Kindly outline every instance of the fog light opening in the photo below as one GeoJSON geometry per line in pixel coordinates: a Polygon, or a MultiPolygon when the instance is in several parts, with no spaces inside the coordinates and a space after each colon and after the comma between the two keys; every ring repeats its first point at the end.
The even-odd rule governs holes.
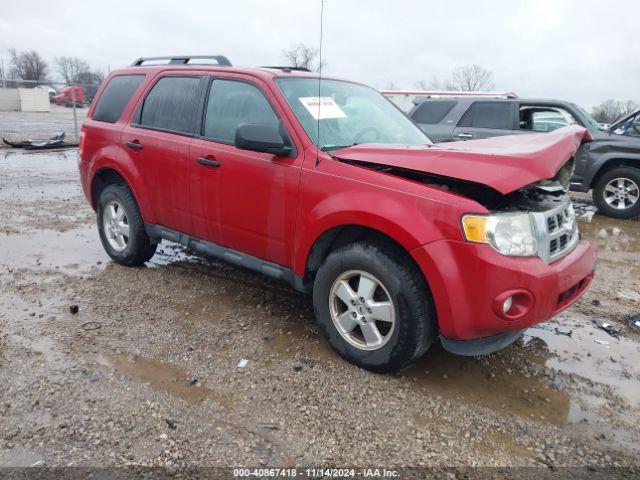
{"type": "Polygon", "coordinates": [[[504,302],[502,307],[504,315],[505,314],[509,314],[510,310],[512,309],[513,303],[513,296],[509,296],[504,302]]]}
{"type": "Polygon", "coordinates": [[[495,298],[492,305],[493,312],[504,320],[511,321],[517,320],[523,317],[531,311],[534,301],[533,295],[529,292],[523,289],[505,291],[495,298]]]}

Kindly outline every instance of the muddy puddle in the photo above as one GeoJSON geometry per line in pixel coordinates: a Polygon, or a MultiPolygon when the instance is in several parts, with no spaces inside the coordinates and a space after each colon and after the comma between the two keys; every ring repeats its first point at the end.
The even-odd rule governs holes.
{"type": "MultiPolygon", "coordinates": [[[[485,359],[456,356],[444,351],[439,344],[434,344],[422,359],[403,373],[417,390],[449,398],[455,398],[484,406],[497,412],[514,414],[531,420],[562,424],[567,420],[570,408],[570,395],[522,373],[509,358],[510,351],[485,359]]],[[[544,364],[544,358],[536,360],[544,364]]]]}
{"type": "Polygon", "coordinates": [[[579,223],[580,231],[583,237],[591,239],[595,241],[597,245],[599,253],[606,252],[640,252],[640,221],[636,220],[625,220],[615,219],[601,215],[595,214],[590,220],[587,218],[579,218],[579,223]]]}
{"type": "Polygon", "coordinates": [[[554,324],[543,323],[526,331],[525,343],[534,338],[541,339],[552,354],[545,364],[555,370],[580,377],[594,382],[610,386],[613,392],[635,408],[640,409],[640,352],[640,344],[623,336],[613,337],[595,326],[591,318],[574,313],[565,313],[556,317],[554,324]],[[557,334],[555,328],[572,335],[557,334]]]}
{"type": "Polygon", "coordinates": [[[104,267],[109,260],[101,245],[96,227],[92,225],[87,225],[78,228],[62,232],[54,230],[43,230],[36,232],[9,234],[0,233],[0,249],[2,253],[0,260],[0,278],[18,270],[27,270],[29,275],[47,271],[60,272],[65,274],[76,275],[86,273],[97,267],[104,267]]]}
{"type": "Polygon", "coordinates": [[[196,379],[192,378],[188,370],[150,358],[122,354],[101,358],[98,362],[112,367],[119,373],[148,385],[152,388],[164,392],[193,404],[199,403],[211,398],[224,406],[228,406],[228,400],[208,388],[196,379]]]}
{"type": "MultiPolygon", "coordinates": [[[[86,274],[97,268],[102,269],[113,263],[104,250],[100,241],[98,230],[95,224],[86,224],[79,227],[64,231],[45,229],[34,232],[8,233],[0,232],[0,278],[7,277],[20,270],[29,275],[36,275],[45,271],[49,273],[59,272],[68,275],[81,275],[86,274]]],[[[206,263],[206,261],[190,254],[181,246],[164,242],[159,247],[157,253],[147,264],[148,267],[160,267],[179,262],[195,263],[206,263]]]]}

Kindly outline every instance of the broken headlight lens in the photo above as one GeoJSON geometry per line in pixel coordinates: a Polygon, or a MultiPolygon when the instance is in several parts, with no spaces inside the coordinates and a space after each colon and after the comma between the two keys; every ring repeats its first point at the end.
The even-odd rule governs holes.
{"type": "Polygon", "coordinates": [[[467,241],[479,243],[488,243],[497,251],[503,255],[516,256],[536,256],[537,248],[531,216],[527,213],[505,213],[486,216],[466,215],[462,218],[463,231],[467,241]]]}

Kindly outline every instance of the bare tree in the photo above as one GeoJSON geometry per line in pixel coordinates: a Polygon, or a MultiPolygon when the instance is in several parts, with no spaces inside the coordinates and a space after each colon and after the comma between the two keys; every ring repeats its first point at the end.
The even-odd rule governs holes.
{"type": "Polygon", "coordinates": [[[105,76],[103,72],[97,71],[86,71],[80,73],[77,78],[77,83],[82,84],[84,89],[85,96],[89,98],[93,98],[97,92],[100,85],[104,80],[105,76]]]}
{"type": "Polygon", "coordinates": [[[612,123],[621,116],[628,114],[638,108],[638,104],[632,101],[626,101],[626,102],[609,99],[594,107],[591,116],[597,121],[601,123],[612,123]]]}
{"type": "Polygon", "coordinates": [[[449,78],[443,81],[434,75],[429,81],[421,80],[416,81],[416,87],[421,90],[450,91],[471,91],[492,90],[494,87],[492,72],[481,67],[480,65],[475,64],[473,65],[467,65],[459,67],[453,70],[449,78]]]}
{"type": "Polygon", "coordinates": [[[44,60],[35,50],[23,52],[19,52],[14,49],[9,49],[9,53],[11,58],[11,68],[9,74],[10,78],[21,80],[44,81],[47,79],[48,71],[48,65],[44,60]]]}
{"type": "MultiPolygon", "coordinates": [[[[319,51],[316,47],[311,47],[301,43],[290,46],[289,48],[283,50],[282,55],[287,61],[289,66],[299,68],[306,68],[313,71],[318,71],[320,67],[318,56],[319,56],[319,51]]],[[[322,63],[322,67],[326,67],[326,63],[323,59],[322,63]]]]}
{"type": "Polygon", "coordinates": [[[424,80],[420,80],[416,81],[415,86],[420,90],[429,90],[440,91],[447,90],[446,85],[441,82],[436,76],[432,76],[431,80],[428,81],[424,80]]]}
{"type": "Polygon", "coordinates": [[[490,90],[494,89],[493,73],[477,64],[460,66],[453,70],[450,78],[447,83],[447,90],[462,91],[466,91],[471,92],[475,91],[490,90]]]}
{"type": "Polygon", "coordinates": [[[82,83],[80,77],[90,72],[90,66],[85,60],[75,57],[61,56],[63,57],[56,57],[55,62],[59,73],[67,84],[82,83]]]}

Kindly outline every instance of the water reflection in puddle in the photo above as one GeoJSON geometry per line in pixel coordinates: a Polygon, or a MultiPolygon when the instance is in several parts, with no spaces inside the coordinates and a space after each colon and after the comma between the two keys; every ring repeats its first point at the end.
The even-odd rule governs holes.
{"type": "Polygon", "coordinates": [[[562,325],[562,331],[571,331],[571,336],[557,334],[550,324],[542,324],[528,330],[525,339],[537,338],[542,340],[554,355],[547,360],[546,365],[555,370],[574,375],[599,383],[611,386],[616,394],[623,398],[634,407],[640,407],[640,365],[637,360],[640,355],[640,344],[625,337],[614,338],[596,327],[589,318],[575,313],[558,315],[555,320],[562,325]]]}
{"type": "Polygon", "coordinates": [[[0,260],[0,266],[5,273],[10,269],[26,269],[34,272],[53,269],[68,274],[83,274],[96,267],[99,261],[102,266],[109,260],[101,245],[97,231],[95,226],[85,226],[63,232],[52,230],[15,234],[0,234],[0,249],[2,253],[0,260]]]}

